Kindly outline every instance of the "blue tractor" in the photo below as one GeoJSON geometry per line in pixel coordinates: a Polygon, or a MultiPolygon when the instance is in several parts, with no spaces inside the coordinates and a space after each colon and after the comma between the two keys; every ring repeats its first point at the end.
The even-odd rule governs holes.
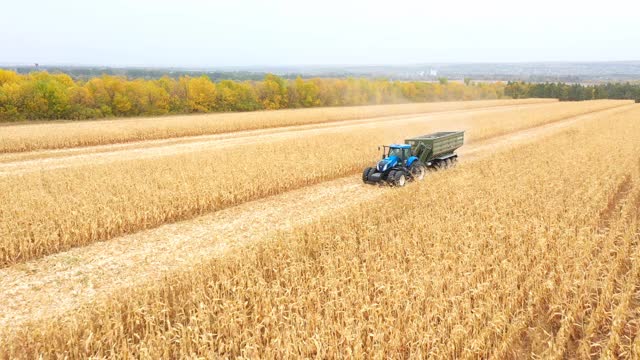
{"type": "Polygon", "coordinates": [[[464,144],[464,131],[456,131],[454,132],[439,132],[408,139],[405,144],[394,144],[387,146],[383,146],[382,158],[375,167],[367,167],[362,174],[363,182],[370,184],[376,184],[385,183],[392,186],[403,187],[408,181],[422,180],[429,169],[440,170],[454,165],[458,159],[455,150],[464,144]]]}

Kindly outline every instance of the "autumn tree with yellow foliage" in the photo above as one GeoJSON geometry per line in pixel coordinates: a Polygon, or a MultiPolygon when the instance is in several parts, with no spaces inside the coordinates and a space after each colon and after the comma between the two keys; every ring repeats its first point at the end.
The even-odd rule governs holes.
{"type": "Polygon", "coordinates": [[[488,99],[502,98],[504,93],[504,83],[408,82],[351,78],[343,79],[317,78],[288,80],[272,74],[267,74],[262,81],[241,81],[225,80],[214,83],[208,76],[171,78],[167,76],[155,80],[134,79],[105,75],[84,81],[76,80],[65,74],[51,74],[47,72],[33,72],[25,75],[7,70],[0,70],[0,121],[108,118],[173,114],[246,111],[329,106],[343,106],[419,102],[488,99]]]}

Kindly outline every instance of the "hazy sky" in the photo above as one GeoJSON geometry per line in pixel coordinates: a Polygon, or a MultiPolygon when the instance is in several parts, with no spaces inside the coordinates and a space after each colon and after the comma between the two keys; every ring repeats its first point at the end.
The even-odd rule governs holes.
{"type": "Polygon", "coordinates": [[[2,0],[0,16],[0,63],[43,64],[126,65],[208,67],[223,66],[322,64],[404,64],[428,62],[583,61],[640,60],[640,0],[579,1],[548,0],[526,1],[486,0],[468,1],[372,0],[270,1],[248,0],[227,1],[105,0],[2,0]]]}

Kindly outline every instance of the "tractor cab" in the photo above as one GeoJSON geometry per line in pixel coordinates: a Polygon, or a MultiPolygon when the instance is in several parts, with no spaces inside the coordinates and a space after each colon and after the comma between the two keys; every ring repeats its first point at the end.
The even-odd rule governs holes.
{"type": "Polygon", "coordinates": [[[406,144],[393,144],[388,146],[383,146],[382,159],[377,163],[376,169],[380,172],[385,172],[393,168],[398,165],[403,166],[406,162],[411,156],[411,149],[410,145],[406,144]]]}
{"type": "MultiPolygon", "coordinates": [[[[399,160],[406,161],[411,155],[411,146],[407,144],[393,144],[389,146],[388,145],[388,150],[386,156],[387,157],[396,156],[399,160]]],[[[385,157],[383,153],[383,158],[385,157]]]]}

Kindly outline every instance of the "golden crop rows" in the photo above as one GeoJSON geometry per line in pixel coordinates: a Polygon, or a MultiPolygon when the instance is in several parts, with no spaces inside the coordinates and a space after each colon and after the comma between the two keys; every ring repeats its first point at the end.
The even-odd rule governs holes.
{"type": "Polygon", "coordinates": [[[0,200],[3,220],[0,224],[0,266],[5,266],[83,245],[166,223],[188,218],[250,200],[359,172],[377,157],[376,145],[401,140],[407,136],[442,129],[468,129],[466,141],[472,141],[585,113],[621,105],[628,102],[595,101],[584,103],[560,103],[543,105],[543,109],[511,109],[478,115],[452,114],[430,122],[418,119],[385,123],[344,131],[338,130],[292,140],[248,144],[241,146],[152,159],[133,160],[38,172],[23,175],[0,177],[0,200]]]}
{"type": "Polygon", "coordinates": [[[639,107],[607,118],[587,120],[549,138],[429,176],[427,180],[396,191],[389,196],[343,210],[267,241],[237,249],[224,257],[166,277],[164,282],[114,295],[109,301],[71,313],[59,321],[45,321],[15,332],[6,344],[0,344],[0,357],[68,356],[74,358],[111,356],[141,358],[224,357],[277,358],[298,357],[341,358],[345,357],[536,358],[638,358],[640,354],[640,136],[639,107]]]}
{"type": "Polygon", "coordinates": [[[284,126],[300,125],[385,116],[480,108],[485,107],[522,104],[547,103],[555,101],[548,99],[524,99],[522,100],[497,100],[387,105],[264,111],[236,113],[156,117],[99,121],[65,122],[0,126],[0,153],[29,151],[41,149],[53,149],[127,142],[222,133],[235,131],[260,129],[284,126]]]}

